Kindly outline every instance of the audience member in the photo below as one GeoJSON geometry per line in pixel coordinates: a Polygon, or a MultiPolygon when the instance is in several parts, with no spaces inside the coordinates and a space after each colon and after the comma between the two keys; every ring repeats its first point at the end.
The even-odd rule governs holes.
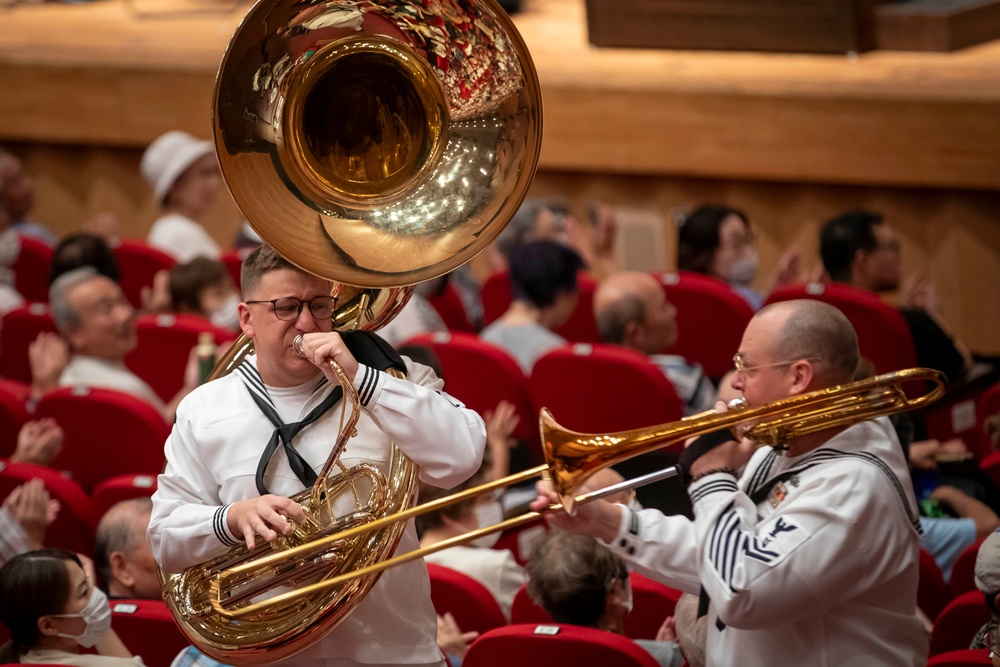
{"type": "Polygon", "coordinates": [[[24,169],[23,163],[14,155],[0,148],[0,195],[10,219],[11,226],[17,233],[38,239],[50,246],[54,246],[58,239],[55,234],[42,225],[29,219],[30,212],[34,205],[35,191],[34,179],[24,169]]]}
{"type": "MultiPolygon", "coordinates": [[[[894,232],[880,214],[866,211],[853,211],[828,221],[823,227],[820,236],[820,252],[825,269],[834,282],[847,284],[876,294],[894,291],[900,288],[901,266],[901,245],[894,232]]],[[[962,376],[969,368],[972,362],[970,353],[961,341],[951,333],[942,316],[933,286],[915,273],[906,281],[901,297],[901,312],[910,330],[916,352],[918,365],[941,370],[953,381],[962,376]]]]}
{"type": "Polygon", "coordinates": [[[92,267],[101,275],[105,276],[116,283],[120,282],[120,270],[113,251],[103,238],[94,234],[82,232],[69,235],[60,241],[55,248],[50,268],[49,281],[50,286],[60,276],[72,270],[87,266],[92,267]]]}
{"type": "Polygon", "coordinates": [[[172,421],[178,402],[197,385],[197,359],[192,355],[186,368],[184,386],[169,404],[164,404],[153,389],[124,366],[124,358],[137,344],[135,312],[117,284],[91,267],[83,267],[60,276],[50,288],[50,306],[56,326],[68,342],[68,346],[51,335],[41,334],[29,350],[32,366],[34,390],[41,394],[58,386],[82,385],[106,388],[129,393],[154,405],[168,421],[172,421]]]}
{"type": "Polygon", "coordinates": [[[108,509],[98,524],[95,543],[95,564],[106,586],[109,598],[162,599],[161,587],[146,536],[152,509],[152,502],[150,498],[143,497],[120,501],[108,509]]]}
{"type": "Polygon", "coordinates": [[[93,584],[93,574],[85,571],[82,561],[71,552],[59,549],[41,549],[16,556],[0,569],[0,618],[7,627],[12,639],[0,649],[0,661],[7,663],[15,662],[71,665],[77,667],[134,667],[143,665],[141,658],[133,657],[111,627],[111,609],[104,593],[93,584]],[[96,649],[96,654],[80,654],[80,647],[96,649]]]}
{"type": "MultiPolygon", "coordinates": [[[[624,561],[601,545],[592,536],[555,530],[541,537],[527,566],[528,580],[528,592],[533,601],[549,613],[556,622],[593,628],[623,635],[625,618],[632,611],[632,591],[628,571],[624,561]]],[[[662,667],[680,667],[684,662],[673,636],[672,623],[666,622],[656,640],[636,640],[637,644],[647,650],[662,667]]]]}
{"type": "Polygon", "coordinates": [[[152,225],[147,240],[149,244],[172,256],[182,264],[200,255],[217,260],[221,254],[220,248],[199,222],[214,204],[222,185],[222,180],[212,141],[199,140],[183,131],[170,131],[153,141],[143,155],[140,167],[143,176],[152,187],[157,201],[161,204],[163,213],[152,225]]]}
{"type": "Polygon", "coordinates": [[[29,463],[37,465],[48,466],[61,451],[65,432],[53,418],[44,418],[28,422],[20,429],[15,450],[8,460],[17,463],[29,463]]]}
{"type": "Polygon", "coordinates": [[[57,500],[51,499],[41,479],[33,479],[13,489],[0,506],[0,566],[18,555],[31,550],[43,548],[46,529],[55,519],[61,507],[57,500]]]}
{"type": "Polygon", "coordinates": [[[12,268],[20,253],[21,245],[20,237],[15,229],[11,225],[11,218],[6,206],[2,190],[2,180],[0,180],[0,316],[22,306],[25,302],[23,296],[16,290],[16,277],[12,268]]]}
{"type": "MultiPolygon", "coordinates": [[[[680,225],[678,241],[678,269],[712,276],[728,284],[757,311],[762,305],[766,295],[754,290],[751,286],[757,275],[759,267],[759,257],[754,246],[755,238],[746,214],[734,208],[723,206],[702,206],[687,216],[680,225]]],[[[793,248],[783,255],[766,291],[795,282],[799,274],[799,252],[793,248]]]]}
{"type": "Polygon", "coordinates": [[[698,616],[699,597],[684,592],[677,602],[674,613],[675,623],[676,642],[689,667],[705,667],[706,663],[705,650],[705,645],[707,638],[707,615],[698,616]]]}
{"type": "MultiPolygon", "coordinates": [[[[700,437],[681,456],[694,508],[694,519],[665,516],[654,510],[635,511],[599,500],[578,507],[575,517],[560,512],[549,516],[551,525],[596,536],[639,571],[691,594],[702,589],[708,598],[707,664],[729,664],[736,656],[744,664],[843,664],[918,665],[926,659],[927,639],[914,614],[919,566],[919,523],[905,459],[889,420],[882,417],[849,426],[838,425],[761,448],[749,440],[732,441],[728,430],[700,437]]],[[[841,311],[817,300],[777,302],[760,310],[749,323],[740,344],[733,385],[753,407],[853,381],[859,358],[857,336],[841,311]]],[[[539,510],[559,499],[548,484],[542,483],[532,509],[539,510]]]]}
{"type": "MultiPolygon", "coordinates": [[[[498,540],[500,532],[478,538],[469,545],[458,545],[427,555],[425,560],[463,573],[479,581],[492,593],[509,622],[514,596],[526,580],[523,568],[517,563],[512,553],[507,549],[497,550],[491,548],[498,540]]],[[[476,498],[470,498],[418,516],[416,522],[421,547],[425,548],[483,527],[494,526],[503,520],[503,510],[499,496],[495,494],[483,494],[476,498]]],[[[490,454],[492,447],[487,452],[479,472],[467,481],[449,490],[421,483],[419,489],[419,499],[422,504],[464,491],[491,481],[492,465],[490,454]]]]}
{"type": "Polygon", "coordinates": [[[187,262],[173,267],[169,272],[169,289],[172,306],[175,312],[193,314],[209,319],[215,326],[235,331],[239,330],[238,306],[240,302],[240,296],[225,265],[220,261],[202,257],[197,257],[187,262]]]}
{"type": "Polygon", "coordinates": [[[969,648],[976,649],[989,648],[996,654],[1000,654],[1000,635],[998,631],[1000,627],[1000,531],[996,531],[984,540],[978,551],[974,569],[974,580],[976,587],[985,597],[985,603],[991,614],[991,618],[977,633],[969,648]]]}
{"type": "Polygon", "coordinates": [[[675,307],[667,301],[664,290],[650,274],[639,272],[619,272],[607,277],[599,284],[594,296],[594,313],[598,331],[604,341],[638,351],[649,356],[651,361],[659,367],[675,387],[688,415],[711,409],[715,401],[715,389],[698,364],[690,364],[684,357],[662,353],[676,342],[678,335],[675,307]]]}
{"type": "Polygon", "coordinates": [[[508,350],[518,362],[526,374],[530,372],[536,360],[550,350],[566,344],[566,340],[552,331],[566,322],[576,306],[578,296],[577,273],[582,267],[582,260],[574,251],[567,247],[551,241],[536,241],[521,246],[512,254],[509,269],[513,301],[507,311],[481,332],[481,337],[508,350]]]}

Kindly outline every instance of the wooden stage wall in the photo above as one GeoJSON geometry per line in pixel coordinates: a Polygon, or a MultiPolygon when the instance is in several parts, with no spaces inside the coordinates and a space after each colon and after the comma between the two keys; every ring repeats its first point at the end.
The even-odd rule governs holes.
{"type": "MultiPolygon", "coordinates": [[[[536,61],[544,94],[545,132],[540,168],[531,193],[569,196],[581,216],[592,200],[655,213],[664,220],[669,257],[673,257],[673,215],[703,202],[721,202],[745,209],[757,231],[764,274],[790,244],[800,247],[807,268],[817,263],[816,234],[822,221],[848,208],[867,207],[883,212],[902,237],[904,272],[923,271],[935,282],[948,317],[959,334],[974,350],[1000,355],[1000,173],[1000,41],[951,54],[869,53],[859,57],[630,51],[587,47],[581,0],[534,0],[516,20],[536,61]]],[[[23,157],[39,184],[34,218],[62,233],[76,229],[83,219],[106,210],[118,215],[126,237],[143,238],[155,215],[155,205],[137,170],[143,146],[164,130],[180,128],[207,138],[214,70],[239,14],[181,18],[135,19],[119,4],[107,0],[80,5],[26,5],[0,11],[0,141],[23,157]]],[[[228,246],[241,220],[231,201],[223,201],[207,223],[215,239],[228,246]]]]}

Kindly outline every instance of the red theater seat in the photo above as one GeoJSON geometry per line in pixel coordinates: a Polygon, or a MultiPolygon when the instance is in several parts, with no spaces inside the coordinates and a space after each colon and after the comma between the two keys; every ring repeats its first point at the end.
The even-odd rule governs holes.
{"type": "Polygon", "coordinates": [[[506,620],[498,603],[486,587],[472,577],[443,566],[427,563],[427,567],[430,578],[432,602],[438,615],[451,613],[462,632],[476,631],[482,633],[492,629],[506,625],[506,620]]]}
{"type": "Polygon", "coordinates": [[[15,276],[15,287],[27,302],[49,302],[49,279],[50,267],[54,251],[46,243],[31,237],[20,235],[20,251],[11,268],[15,276]]]}
{"type": "Polygon", "coordinates": [[[35,478],[41,478],[51,497],[59,501],[60,509],[54,522],[46,529],[45,546],[63,548],[88,555],[92,553],[93,543],[97,519],[92,502],[80,485],[64,477],[52,468],[30,464],[0,461],[0,500],[5,499],[15,487],[35,478]]]}
{"type": "Polygon", "coordinates": [[[112,626],[125,645],[134,655],[142,657],[144,664],[148,667],[169,667],[178,653],[190,645],[174,621],[164,602],[160,600],[134,599],[117,599],[111,601],[112,613],[112,626]]]}
{"type": "Polygon", "coordinates": [[[933,619],[937,617],[944,608],[949,600],[948,589],[942,573],[933,556],[921,548],[919,564],[919,579],[917,597],[918,606],[928,618],[933,619]]]}
{"type": "Polygon", "coordinates": [[[651,655],[629,638],[596,629],[557,624],[545,625],[525,624],[507,626],[493,630],[479,637],[470,648],[463,661],[463,667],[552,667],[556,665],[571,665],[577,667],[607,666],[622,667],[657,667],[657,662],[651,655]]]}
{"type": "Polygon", "coordinates": [[[32,373],[28,355],[28,348],[41,332],[58,332],[46,303],[32,303],[26,306],[13,310],[4,315],[0,324],[0,375],[27,384],[32,383],[32,373]]]}
{"type": "Polygon", "coordinates": [[[709,276],[685,271],[654,274],[664,289],[667,299],[677,309],[678,341],[666,352],[681,356],[702,366],[706,375],[713,378],[720,378],[733,368],[732,358],[738,351],[743,332],[753,315],[753,311],[746,301],[726,284],[709,276]]]}
{"type": "Polygon", "coordinates": [[[939,654],[930,658],[927,663],[927,667],[989,667],[993,664],[990,657],[990,651],[987,649],[965,649],[939,654]]]}
{"type": "Polygon", "coordinates": [[[985,605],[984,595],[976,590],[961,595],[951,601],[935,620],[930,640],[930,655],[934,656],[943,653],[967,648],[980,628],[990,619],[990,612],[985,605]]]}
{"type": "Polygon", "coordinates": [[[965,593],[977,590],[975,583],[975,563],[979,549],[985,538],[981,538],[968,546],[959,556],[954,563],[949,584],[950,597],[955,598],[965,593]]]}
{"type": "Polygon", "coordinates": [[[91,494],[95,507],[96,514],[99,519],[109,508],[118,502],[141,497],[150,497],[157,488],[157,478],[153,475],[144,475],[126,474],[107,479],[97,484],[91,494]]]}
{"type": "Polygon", "coordinates": [[[92,489],[103,480],[127,473],[155,475],[162,471],[164,460],[163,445],[171,429],[156,409],[148,403],[133,396],[112,390],[82,387],[65,387],[49,393],[39,402],[36,413],[37,417],[52,417],[59,423],[65,434],[62,452],[51,464],[56,470],[67,471],[84,489],[92,489]]]}
{"type": "Polygon", "coordinates": [[[427,297],[428,301],[440,316],[450,331],[473,333],[473,328],[470,323],[459,292],[450,282],[444,282],[441,288],[435,293],[427,297]]]}
{"type": "Polygon", "coordinates": [[[21,428],[30,418],[28,411],[27,404],[30,394],[30,387],[26,384],[6,378],[0,378],[0,458],[6,458],[12,455],[16,448],[18,436],[21,428]]]}
{"type": "Polygon", "coordinates": [[[120,269],[121,276],[120,283],[125,296],[136,309],[141,307],[141,292],[143,287],[152,287],[155,275],[162,270],[168,270],[177,264],[173,257],[138,240],[123,240],[114,250],[115,257],[120,269]]]}

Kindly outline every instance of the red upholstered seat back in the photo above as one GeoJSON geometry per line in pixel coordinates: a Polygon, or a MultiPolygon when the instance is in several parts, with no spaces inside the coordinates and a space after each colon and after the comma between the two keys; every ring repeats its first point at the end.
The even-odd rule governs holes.
{"type": "Polygon", "coordinates": [[[973,591],[961,595],[951,601],[935,620],[930,641],[930,655],[934,656],[943,653],[967,648],[978,631],[990,618],[990,613],[986,606],[983,594],[977,591],[973,591]]]}
{"type": "Polygon", "coordinates": [[[162,270],[168,270],[177,264],[173,257],[138,240],[124,240],[113,250],[121,273],[120,284],[126,297],[133,306],[137,308],[141,307],[141,292],[143,287],[152,287],[155,274],[162,270]]]}
{"type": "Polygon", "coordinates": [[[32,303],[4,314],[0,325],[0,375],[28,384],[32,382],[32,373],[28,355],[28,348],[41,332],[57,332],[56,327],[46,303],[32,303]]]}
{"type": "Polygon", "coordinates": [[[26,384],[6,378],[0,378],[0,458],[7,458],[15,451],[18,437],[21,428],[29,419],[27,407],[27,402],[30,396],[30,387],[26,384]]]}
{"type": "Polygon", "coordinates": [[[483,633],[489,630],[506,625],[506,620],[498,603],[486,587],[474,578],[446,567],[427,563],[431,586],[431,598],[438,616],[451,613],[462,632],[476,631],[483,633]]]}
{"type": "Polygon", "coordinates": [[[103,480],[127,473],[155,475],[162,471],[164,463],[164,443],[171,429],[153,405],[133,396],[112,390],[81,387],[65,387],[48,394],[39,402],[36,413],[38,417],[52,417],[59,423],[65,434],[62,452],[51,464],[54,469],[68,472],[74,480],[86,489],[91,489],[103,480]]]}
{"type": "Polygon", "coordinates": [[[53,255],[53,249],[40,240],[28,236],[20,235],[20,251],[11,268],[15,276],[15,287],[27,302],[49,302],[49,279],[50,267],[53,255]]]}
{"type": "Polygon", "coordinates": [[[112,613],[112,626],[125,645],[134,655],[142,657],[144,664],[148,667],[168,667],[180,651],[185,649],[190,643],[181,632],[163,601],[142,599],[117,599],[111,601],[112,613]]]}
{"type": "Polygon", "coordinates": [[[634,667],[658,667],[655,659],[629,638],[599,630],[568,625],[545,625],[540,627],[534,624],[520,624],[496,629],[478,638],[469,650],[463,662],[463,667],[548,667],[555,665],[634,667]]]}
{"type": "Polygon", "coordinates": [[[107,479],[97,484],[91,494],[98,519],[112,506],[118,502],[141,497],[150,497],[157,488],[157,478],[152,475],[125,474],[107,479]]]}
{"type": "Polygon", "coordinates": [[[64,477],[52,468],[30,464],[0,461],[0,499],[6,498],[14,488],[32,479],[41,478],[51,497],[59,501],[60,509],[54,521],[46,528],[45,546],[63,548],[88,555],[92,553],[97,517],[91,500],[80,485],[64,477]]]}
{"type": "Polygon", "coordinates": [[[705,275],[683,271],[654,274],[664,289],[667,299],[677,310],[678,341],[666,352],[682,356],[690,362],[699,363],[709,377],[720,378],[733,368],[732,357],[737,353],[743,332],[753,315],[753,311],[744,299],[725,283],[705,275]]]}

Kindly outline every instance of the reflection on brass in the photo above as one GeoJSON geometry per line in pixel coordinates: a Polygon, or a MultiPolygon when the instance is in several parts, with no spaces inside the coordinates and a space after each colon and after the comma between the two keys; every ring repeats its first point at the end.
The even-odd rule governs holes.
{"type": "MultiPolygon", "coordinates": [[[[304,270],[331,281],[336,303],[334,330],[379,329],[402,309],[417,282],[432,279],[465,263],[494,240],[522,202],[536,166],[541,138],[540,90],[531,60],[511,21],[493,0],[320,0],[262,0],[251,8],[230,42],[217,77],[213,114],[216,149],[227,186],[250,224],[277,252],[304,270]]],[[[350,406],[315,486],[294,496],[309,519],[288,535],[250,551],[243,546],[177,574],[160,573],[165,601],[183,632],[200,651],[223,664],[251,665],[275,662],[302,651],[326,635],[356,607],[379,578],[378,571],[330,586],[339,572],[356,572],[386,560],[395,550],[406,523],[380,521],[413,507],[416,493],[416,467],[394,446],[388,464],[363,464],[344,469],[337,456],[355,432],[358,404],[352,383],[335,367],[350,406]]],[[[253,349],[253,343],[241,337],[218,364],[215,377],[231,372],[253,349]]]]}

